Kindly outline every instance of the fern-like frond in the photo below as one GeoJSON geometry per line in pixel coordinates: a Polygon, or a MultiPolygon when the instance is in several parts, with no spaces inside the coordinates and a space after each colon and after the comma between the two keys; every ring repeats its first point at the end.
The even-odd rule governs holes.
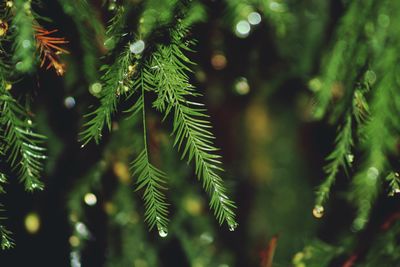
{"type": "MultiPolygon", "coordinates": [[[[2,225],[0,225],[0,248],[3,250],[12,248],[14,246],[14,242],[12,238],[11,237],[11,232],[6,228],[2,225]]],[[[1,220],[5,218],[0,217],[0,221],[1,220]]]]}
{"type": "Polygon", "coordinates": [[[160,236],[164,236],[167,234],[168,214],[168,205],[166,202],[166,198],[163,192],[166,189],[165,184],[166,177],[165,173],[158,169],[150,163],[147,141],[146,119],[145,110],[145,85],[143,77],[143,73],[138,77],[136,85],[141,87],[141,95],[134,105],[127,111],[132,114],[129,116],[137,116],[141,111],[143,128],[143,141],[144,149],[132,163],[132,174],[137,176],[137,186],[136,190],[144,190],[143,196],[145,207],[145,220],[149,225],[150,231],[155,225],[159,232],[160,236]]]}
{"type": "Polygon", "coordinates": [[[41,172],[43,168],[42,160],[46,158],[44,154],[45,148],[41,146],[45,138],[44,136],[33,132],[33,127],[32,122],[26,112],[12,97],[9,93],[4,90],[0,96],[0,105],[2,115],[0,119],[0,123],[4,129],[3,136],[6,146],[6,152],[11,165],[18,173],[20,180],[25,184],[25,189],[31,191],[37,189],[42,189],[43,185],[40,179],[41,172]]]}
{"type": "Polygon", "coordinates": [[[336,145],[334,150],[330,153],[326,159],[328,163],[327,164],[324,169],[326,176],[325,180],[319,187],[317,191],[316,206],[322,206],[329,196],[330,190],[336,179],[337,174],[340,168],[345,169],[350,166],[353,160],[353,156],[351,153],[351,147],[353,146],[352,129],[352,119],[351,114],[347,114],[345,120],[344,124],[338,132],[335,142],[336,145]]]}
{"type": "Polygon", "coordinates": [[[173,133],[175,137],[174,145],[182,152],[182,158],[186,157],[189,162],[194,161],[195,165],[195,172],[198,178],[202,180],[203,186],[211,197],[210,205],[214,212],[219,223],[222,224],[225,220],[232,231],[237,225],[233,209],[235,208],[234,202],[228,198],[226,188],[224,187],[222,179],[218,173],[223,170],[221,166],[220,157],[216,152],[218,149],[214,146],[213,141],[214,137],[210,130],[211,125],[207,118],[203,104],[190,101],[189,98],[199,95],[188,81],[188,77],[186,73],[190,71],[188,64],[191,64],[190,60],[184,55],[183,51],[190,50],[184,41],[180,40],[183,34],[177,32],[172,34],[173,40],[172,45],[164,46],[160,46],[154,54],[148,69],[153,70],[153,78],[158,99],[152,104],[159,110],[164,112],[165,116],[173,112],[173,133]]]}
{"type": "Polygon", "coordinates": [[[132,165],[133,174],[137,176],[137,186],[136,190],[144,190],[143,196],[145,207],[145,221],[149,224],[150,230],[155,226],[156,226],[161,235],[167,232],[168,216],[168,205],[166,202],[166,197],[162,191],[165,190],[165,181],[166,177],[165,174],[150,163],[147,148],[145,148],[133,162],[132,165]]]}
{"type": "MultiPolygon", "coordinates": [[[[367,0],[365,1],[354,1],[350,2],[348,9],[344,16],[341,18],[336,35],[337,40],[334,46],[330,49],[326,58],[323,62],[321,75],[322,87],[316,94],[316,98],[315,117],[319,119],[325,115],[327,109],[334,99],[335,89],[342,90],[341,88],[352,87],[357,80],[357,75],[356,71],[363,67],[366,63],[366,55],[365,47],[361,47],[355,44],[359,42],[367,42],[363,40],[364,37],[365,19],[371,16],[373,9],[373,0],[367,0]]],[[[342,107],[341,102],[334,107],[334,109],[342,107]]],[[[346,90],[345,94],[351,90],[346,90]]]]}
{"type": "Polygon", "coordinates": [[[101,139],[101,135],[104,127],[107,126],[108,130],[111,130],[111,123],[112,115],[116,112],[119,96],[126,93],[132,86],[131,78],[135,68],[132,66],[133,57],[128,45],[121,54],[117,58],[111,66],[103,66],[104,74],[101,78],[101,85],[102,83],[101,91],[99,95],[100,101],[100,105],[93,111],[84,116],[88,118],[88,120],[84,125],[85,129],[81,132],[80,141],[85,145],[93,139],[97,142],[101,139]]]}
{"type": "Polygon", "coordinates": [[[395,172],[391,172],[387,175],[386,179],[389,183],[390,190],[389,191],[389,196],[393,196],[396,194],[400,193],[400,177],[399,173],[395,172]]]}
{"type": "MultiPolygon", "coordinates": [[[[8,249],[14,246],[14,243],[12,238],[11,237],[11,232],[4,226],[0,223],[0,248],[3,250],[8,249]]],[[[0,194],[5,193],[4,189],[2,185],[7,182],[6,175],[0,172],[0,194]]],[[[0,213],[2,213],[4,212],[2,203],[1,205],[0,203],[0,213]]],[[[5,219],[4,217],[0,215],[0,222],[5,219]]],[[[0,154],[1,156],[1,151],[0,154]]]]}
{"type": "Polygon", "coordinates": [[[360,134],[363,138],[362,145],[366,153],[366,159],[362,167],[353,179],[353,186],[351,194],[351,198],[358,208],[357,217],[354,223],[355,229],[362,229],[368,220],[373,204],[377,197],[380,190],[380,186],[383,180],[382,175],[389,166],[388,156],[395,150],[400,130],[400,126],[397,115],[400,111],[400,106],[396,104],[395,100],[398,93],[396,78],[396,71],[390,68],[397,63],[398,55],[394,49],[387,49],[384,53],[377,61],[383,65],[378,65],[385,73],[371,90],[370,118],[360,130],[360,134]]]}

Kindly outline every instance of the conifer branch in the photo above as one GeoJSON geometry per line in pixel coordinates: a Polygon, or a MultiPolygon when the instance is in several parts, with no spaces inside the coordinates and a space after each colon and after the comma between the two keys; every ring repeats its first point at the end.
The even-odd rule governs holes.
{"type": "Polygon", "coordinates": [[[353,155],[351,153],[351,147],[353,146],[352,129],[352,119],[351,114],[347,114],[345,120],[344,125],[340,128],[336,137],[335,143],[336,145],[334,150],[330,153],[326,159],[328,162],[324,169],[326,175],[326,179],[324,181],[319,187],[316,193],[317,196],[316,201],[316,206],[322,206],[328,198],[331,189],[336,179],[337,174],[340,168],[345,169],[350,166],[353,159],[353,155]]]}
{"type": "Polygon", "coordinates": [[[26,112],[12,97],[8,92],[3,89],[0,98],[2,116],[0,119],[0,123],[4,128],[3,137],[6,144],[6,152],[11,166],[18,171],[19,177],[24,184],[26,190],[31,191],[44,188],[40,179],[40,173],[43,168],[42,160],[46,158],[44,154],[45,148],[41,147],[45,137],[32,131],[32,122],[26,112]]]}
{"type": "Polygon", "coordinates": [[[327,57],[323,62],[323,66],[321,75],[322,81],[322,88],[316,94],[315,117],[319,119],[324,116],[333,98],[335,87],[339,87],[353,86],[357,75],[356,71],[366,63],[365,48],[355,45],[362,39],[365,26],[364,20],[368,18],[373,7],[373,0],[367,0],[365,1],[354,1],[350,3],[347,11],[341,20],[336,35],[337,41],[327,57]],[[359,60],[354,60],[355,57],[359,60]],[[350,75],[348,70],[351,70],[350,75]]]}
{"type": "Polygon", "coordinates": [[[13,8],[15,15],[12,22],[15,26],[14,39],[14,47],[13,60],[16,64],[16,69],[21,72],[29,72],[33,70],[35,62],[35,58],[34,56],[36,47],[35,43],[34,30],[32,26],[35,24],[33,13],[31,6],[31,0],[27,1],[23,0],[15,0],[14,3],[14,8],[13,8]]]}
{"type": "Polygon", "coordinates": [[[132,163],[133,174],[138,176],[137,181],[137,186],[136,190],[144,189],[143,197],[145,206],[145,221],[149,224],[150,230],[155,226],[157,226],[158,232],[167,231],[168,217],[168,211],[165,196],[162,191],[166,189],[164,185],[166,177],[165,173],[158,169],[150,163],[147,148],[144,148],[137,158],[132,163]]]}
{"type": "MultiPolygon", "coordinates": [[[[175,0],[164,1],[154,0],[147,0],[144,4],[144,10],[141,16],[141,18],[138,33],[142,38],[146,38],[154,29],[160,25],[166,25],[172,21],[174,11],[173,13],[174,8],[179,1],[175,0]]],[[[185,1],[180,1],[183,2],[185,1]]]]}
{"type": "MultiPolygon", "coordinates": [[[[0,247],[2,250],[9,249],[13,247],[14,247],[14,242],[12,238],[11,237],[11,233],[7,228],[2,225],[0,225],[0,247]]],[[[0,217],[0,221],[4,219],[3,217],[0,217]]],[[[0,210],[1,213],[4,210],[0,210]]]]}
{"type": "Polygon", "coordinates": [[[397,53],[394,49],[387,49],[379,60],[382,65],[377,65],[387,71],[385,73],[372,91],[370,118],[361,129],[362,145],[368,155],[363,166],[353,179],[353,185],[351,194],[351,198],[354,202],[358,210],[356,219],[353,226],[357,229],[362,229],[366,224],[374,202],[380,190],[382,173],[389,167],[388,155],[394,151],[400,129],[398,119],[396,115],[400,112],[400,107],[396,103],[397,88],[396,83],[396,75],[394,70],[389,66],[394,66],[397,58],[397,53]]]}
{"type": "Polygon", "coordinates": [[[166,197],[162,191],[166,189],[165,184],[166,177],[165,173],[160,170],[150,163],[150,159],[148,150],[146,126],[145,103],[144,99],[145,89],[143,78],[143,76],[140,76],[138,86],[141,86],[141,95],[134,105],[128,112],[131,112],[131,117],[141,112],[142,114],[143,139],[144,149],[132,163],[132,174],[138,176],[137,181],[137,186],[136,191],[143,189],[144,193],[143,197],[145,206],[145,220],[149,225],[150,231],[155,225],[162,236],[167,234],[168,214],[168,205],[166,202],[166,197]]]}
{"type": "Polygon", "coordinates": [[[172,111],[173,115],[173,133],[175,137],[174,145],[178,147],[182,152],[182,158],[186,157],[188,162],[195,161],[195,172],[197,176],[202,182],[204,188],[211,197],[210,206],[213,210],[219,223],[227,222],[231,230],[235,229],[237,225],[233,209],[235,208],[234,202],[227,197],[226,193],[227,191],[218,172],[223,170],[221,166],[220,156],[214,153],[218,150],[213,144],[214,135],[210,132],[211,125],[207,118],[203,104],[190,101],[186,98],[199,95],[188,81],[188,77],[186,73],[190,70],[187,64],[191,64],[190,60],[184,55],[183,51],[189,50],[188,45],[181,40],[182,36],[181,32],[176,31],[172,33],[173,43],[168,46],[160,46],[156,52],[152,55],[152,59],[149,67],[153,72],[153,80],[156,87],[155,90],[158,96],[157,100],[152,104],[159,110],[163,112],[167,117],[172,111]]]}
{"type": "Polygon", "coordinates": [[[84,125],[84,129],[81,133],[81,142],[85,145],[93,139],[98,143],[101,138],[102,131],[105,125],[107,126],[108,130],[111,130],[111,123],[112,115],[116,112],[119,96],[126,93],[132,86],[131,78],[134,71],[132,64],[133,57],[128,45],[121,54],[117,58],[111,66],[106,65],[103,68],[104,73],[101,79],[102,88],[100,94],[100,105],[93,111],[84,116],[89,119],[84,125]]]}
{"type": "MultiPolygon", "coordinates": [[[[11,248],[14,246],[14,243],[11,237],[11,233],[6,227],[1,224],[0,225],[0,248],[3,250],[11,248]]],[[[5,193],[4,189],[2,185],[2,184],[6,183],[7,180],[5,175],[2,173],[0,173],[0,194],[1,194],[5,193]]],[[[3,206],[4,205],[0,204],[0,212],[3,212],[3,206]]],[[[0,216],[0,222],[5,219],[4,217],[0,216]]],[[[1,152],[0,150],[0,155],[2,155],[1,152]]]]}
{"type": "Polygon", "coordinates": [[[389,191],[389,196],[393,196],[396,194],[400,193],[400,178],[399,173],[395,172],[390,172],[389,175],[387,175],[386,179],[389,183],[390,190],[389,191]]]}
{"type": "Polygon", "coordinates": [[[84,49],[83,58],[83,67],[85,74],[85,78],[88,83],[92,83],[98,80],[98,70],[97,70],[99,63],[98,52],[99,50],[94,41],[98,41],[99,37],[103,37],[104,33],[104,28],[96,13],[93,11],[93,7],[89,5],[86,0],[77,0],[73,1],[65,0],[59,0],[59,1],[63,8],[65,13],[72,17],[80,38],[79,38],[83,51],[84,49]],[[88,27],[83,27],[83,25],[91,25],[88,27]]]}

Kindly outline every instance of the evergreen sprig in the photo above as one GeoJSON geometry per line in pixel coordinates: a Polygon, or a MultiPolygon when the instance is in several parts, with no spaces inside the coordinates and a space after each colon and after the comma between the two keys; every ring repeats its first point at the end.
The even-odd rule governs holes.
{"type": "Polygon", "coordinates": [[[344,124],[339,130],[335,142],[335,149],[328,155],[326,159],[329,162],[325,165],[324,170],[326,175],[326,179],[324,181],[319,187],[317,191],[316,206],[322,206],[328,198],[331,188],[334,183],[336,179],[337,174],[340,168],[347,169],[351,164],[353,160],[353,156],[351,152],[351,147],[353,146],[352,129],[352,118],[351,114],[347,114],[344,124]]]}
{"type": "Polygon", "coordinates": [[[165,184],[166,177],[165,173],[160,170],[150,163],[150,157],[148,149],[146,125],[145,104],[144,97],[145,87],[142,75],[138,80],[141,82],[136,85],[141,87],[141,92],[142,94],[130,110],[129,111],[132,117],[141,112],[142,114],[143,140],[144,148],[142,151],[132,163],[132,172],[134,176],[137,176],[137,184],[136,191],[144,189],[143,197],[145,206],[145,220],[149,225],[150,231],[155,225],[162,236],[167,234],[168,214],[168,205],[166,202],[166,198],[163,192],[166,189],[165,184]]]}
{"type": "MultiPolygon", "coordinates": [[[[374,202],[379,193],[382,174],[390,165],[387,157],[395,150],[398,134],[400,129],[397,117],[393,114],[397,114],[400,110],[395,102],[396,97],[395,74],[393,70],[390,70],[381,78],[379,83],[372,89],[370,118],[360,130],[360,136],[362,137],[361,144],[367,156],[363,166],[355,176],[353,180],[353,188],[351,198],[358,208],[357,218],[355,221],[355,228],[362,229],[367,221],[374,202]]],[[[392,65],[396,57],[394,50],[387,50],[382,61],[386,64],[392,65]]]]}
{"type": "Polygon", "coordinates": [[[40,174],[43,168],[42,160],[46,158],[45,153],[45,148],[41,146],[45,138],[44,136],[34,132],[32,122],[26,112],[12,97],[8,92],[3,90],[0,100],[2,113],[2,117],[0,119],[0,123],[3,127],[4,131],[2,134],[6,145],[6,152],[8,155],[8,159],[12,167],[17,170],[20,179],[24,184],[26,190],[30,191],[43,188],[43,184],[40,180],[40,174]]]}
{"type": "Polygon", "coordinates": [[[165,194],[161,191],[165,189],[165,181],[166,177],[165,173],[160,170],[150,163],[149,156],[147,148],[146,147],[132,163],[132,171],[134,175],[137,175],[137,186],[136,190],[144,189],[144,193],[143,197],[145,206],[145,220],[149,225],[150,231],[155,226],[156,226],[161,235],[167,233],[168,215],[168,211],[165,194]]]}
{"type": "Polygon", "coordinates": [[[234,202],[228,198],[226,189],[218,172],[223,171],[220,160],[221,156],[215,153],[218,149],[214,146],[213,141],[215,138],[210,130],[211,125],[207,118],[203,104],[196,102],[190,101],[189,98],[200,95],[189,82],[189,78],[187,74],[191,69],[187,66],[193,63],[185,56],[184,51],[190,50],[187,43],[182,40],[183,33],[180,30],[172,32],[172,43],[169,45],[161,45],[153,55],[149,67],[153,72],[153,81],[158,98],[153,104],[157,109],[163,112],[166,117],[173,112],[173,133],[175,137],[174,145],[182,152],[182,158],[187,158],[188,162],[195,161],[195,172],[197,176],[202,182],[205,189],[211,196],[210,206],[213,210],[219,223],[227,222],[231,230],[235,229],[237,225],[233,209],[235,208],[234,202]]]}
{"type": "MultiPolygon", "coordinates": [[[[94,111],[88,114],[89,121],[84,124],[85,128],[81,134],[81,140],[84,145],[93,139],[97,142],[101,139],[101,132],[106,124],[110,131],[112,114],[116,112],[119,94],[129,91],[127,98],[133,96],[136,92],[140,92],[140,97],[129,111],[131,117],[142,111],[144,135],[144,148],[132,165],[132,172],[138,176],[138,189],[144,189],[145,210],[145,218],[152,229],[156,225],[161,235],[166,232],[168,219],[167,203],[163,194],[165,174],[150,163],[150,154],[147,148],[144,98],[146,92],[154,91],[157,95],[157,100],[152,105],[166,116],[173,112],[173,134],[175,134],[175,144],[182,153],[182,157],[195,162],[195,173],[202,182],[205,189],[211,196],[210,204],[220,224],[227,222],[231,231],[237,227],[234,211],[234,202],[228,198],[226,189],[218,172],[223,171],[220,160],[220,156],[215,153],[218,149],[213,145],[214,136],[211,131],[211,126],[202,104],[191,101],[187,98],[200,95],[189,82],[187,73],[191,71],[189,65],[193,63],[184,55],[184,51],[188,51],[190,42],[183,40],[186,33],[185,28],[198,19],[200,16],[192,16],[187,20],[176,20],[174,26],[169,26],[170,41],[166,44],[155,44],[144,56],[131,50],[129,45],[125,47],[123,51],[117,58],[112,65],[104,67],[105,73],[101,79],[102,85],[100,96],[100,106],[94,111]]],[[[168,15],[154,18],[145,11],[139,27],[139,32],[142,37],[148,36],[158,22],[170,23],[172,16],[168,15]]],[[[170,9],[175,6],[175,1],[167,1],[163,4],[170,9]]],[[[153,5],[158,1],[149,1],[146,6],[153,5]]]]}
{"type": "MultiPolygon", "coordinates": [[[[3,250],[12,248],[14,246],[14,242],[12,238],[11,237],[11,232],[6,228],[2,225],[0,225],[0,248],[3,250]]],[[[0,220],[5,219],[2,217],[0,217],[0,220]]]]}
{"type": "MultiPolygon", "coordinates": [[[[3,250],[8,249],[13,247],[14,245],[13,239],[11,237],[11,233],[4,225],[0,224],[0,248],[3,250]]],[[[5,174],[1,173],[0,174],[0,194],[6,193],[5,192],[2,184],[6,183],[7,180],[5,174]]],[[[4,212],[2,203],[1,205],[0,203],[0,211],[1,213],[4,212]]],[[[5,219],[4,217],[0,216],[0,222],[5,219]]],[[[1,156],[1,151],[0,154],[1,156]]]]}
{"type": "MultiPolygon", "coordinates": [[[[355,45],[359,42],[365,42],[365,22],[371,15],[371,10],[373,10],[373,0],[367,0],[365,1],[351,1],[347,11],[341,19],[335,37],[337,39],[327,56],[324,60],[321,73],[322,83],[322,88],[316,94],[317,101],[314,114],[316,118],[322,118],[325,114],[329,106],[334,100],[335,90],[343,90],[340,88],[352,87],[357,80],[358,71],[366,64],[367,59],[365,46],[361,46],[355,45]]],[[[336,109],[342,106],[341,103],[338,103],[332,108],[336,109]]]]}
{"type": "Polygon", "coordinates": [[[16,64],[16,69],[21,72],[31,72],[34,67],[36,57],[34,56],[36,48],[36,43],[35,39],[33,26],[35,22],[31,5],[32,1],[19,0],[15,0],[14,7],[15,15],[12,22],[15,26],[14,39],[14,47],[13,60],[16,64]]]}
{"type": "Polygon", "coordinates": [[[387,175],[386,179],[389,183],[390,190],[389,191],[389,196],[394,196],[394,195],[399,193],[400,191],[400,178],[399,173],[395,172],[391,172],[387,175]]]}
{"type": "Polygon", "coordinates": [[[111,130],[111,123],[112,115],[117,111],[117,105],[120,95],[125,93],[132,87],[132,83],[131,79],[134,69],[132,64],[133,56],[128,46],[126,46],[121,54],[116,59],[112,65],[106,65],[102,68],[104,72],[103,76],[101,78],[101,90],[99,94],[100,104],[95,110],[85,115],[89,120],[84,125],[84,129],[81,133],[81,142],[85,145],[93,139],[98,143],[101,138],[103,129],[106,124],[108,130],[111,130]]]}

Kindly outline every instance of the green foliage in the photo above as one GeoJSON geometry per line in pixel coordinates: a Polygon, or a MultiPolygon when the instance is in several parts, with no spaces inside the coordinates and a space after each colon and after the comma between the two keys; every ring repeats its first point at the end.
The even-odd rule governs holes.
{"type": "MultiPolygon", "coordinates": [[[[141,95],[129,111],[131,117],[136,116],[141,109],[143,114],[144,140],[145,147],[133,164],[133,172],[138,175],[138,189],[143,188],[146,211],[145,218],[152,229],[156,224],[159,231],[166,229],[167,221],[167,206],[164,196],[161,192],[165,175],[150,163],[146,137],[144,94],[149,91],[154,91],[157,95],[157,99],[153,104],[155,108],[163,112],[166,118],[173,110],[173,132],[176,136],[175,144],[182,153],[182,158],[187,157],[189,162],[194,160],[196,176],[202,180],[204,189],[212,196],[210,204],[220,224],[226,221],[232,231],[237,225],[233,210],[235,206],[233,201],[229,199],[221,178],[218,172],[222,170],[220,156],[214,153],[218,150],[213,144],[214,137],[210,130],[211,126],[200,103],[189,101],[186,97],[199,95],[188,81],[188,76],[190,60],[185,56],[183,51],[189,51],[188,47],[190,43],[183,40],[185,33],[184,27],[188,26],[201,17],[197,16],[183,21],[184,28],[180,23],[170,32],[171,38],[171,45],[159,44],[153,53],[146,58],[142,58],[140,54],[136,55],[137,61],[133,66],[134,57],[129,45],[127,45],[111,66],[106,66],[102,81],[103,86],[100,95],[100,106],[94,111],[88,114],[89,121],[85,123],[81,138],[84,145],[92,139],[99,142],[104,124],[111,130],[111,115],[117,111],[118,96],[123,91],[129,91],[128,98],[136,92],[141,92],[141,95]]],[[[153,19],[145,10],[139,30],[144,37],[149,30],[156,26],[155,22],[168,23],[172,18],[170,12],[164,12],[153,19]]],[[[165,1],[165,8],[169,10],[174,6],[174,1],[165,1]]],[[[147,5],[154,6],[154,2],[148,0],[147,5]]],[[[158,8],[163,6],[158,4],[158,8]]]]}
{"type": "MultiPolygon", "coordinates": [[[[9,236],[11,236],[11,232],[4,227],[5,226],[0,225],[0,248],[3,250],[12,248],[14,245],[13,239],[9,236]]],[[[0,217],[0,220],[2,220],[5,218],[0,217]]]]}
{"type": "Polygon", "coordinates": [[[400,248],[398,244],[398,237],[400,233],[400,224],[398,220],[399,213],[394,213],[381,228],[378,235],[374,238],[370,248],[365,258],[361,263],[355,266],[371,267],[378,266],[387,267],[396,266],[400,259],[400,248]]]}
{"type": "Polygon", "coordinates": [[[3,89],[0,101],[2,111],[2,115],[0,122],[4,130],[3,135],[4,141],[7,145],[5,151],[8,155],[9,162],[13,168],[17,170],[20,180],[25,184],[25,189],[30,191],[43,188],[43,184],[40,180],[40,174],[43,168],[42,160],[46,158],[44,154],[45,148],[41,147],[45,137],[34,132],[32,122],[24,109],[12,98],[8,92],[3,89]]]}
{"type": "Polygon", "coordinates": [[[167,46],[160,46],[158,50],[153,55],[149,68],[153,70],[155,90],[158,96],[157,100],[153,103],[156,108],[161,111],[167,116],[172,112],[173,114],[173,133],[175,136],[175,144],[182,153],[182,158],[187,157],[188,162],[195,161],[195,172],[197,176],[202,182],[205,189],[211,196],[210,206],[213,210],[220,224],[226,221],[232,231],[236,228],[235,216],[233,210],[235,207],[234,202],[230,200],[226,194],[226,188],[222,185],[222,180],[218,173],[221,169],[220,155],[214,154],[218,150],[213,144],[214,137],[210,130],[211,126],[204,109],[203,104],[189,100],[190,97],[194,97],[199,95],[188,81],[189,78],[186,73],[189,69],[188,64],[191,64],[190,60],[184,55],[183,51],[188,51],[189,49],[186,43],[181,41],[182,36],[180,32],[173,32],[172,35],[173,40],[171,45],[167,46]]]}
{"type": "Polygon", "coordinates": [[[150,158],[148,150],[146,125],[145,104],[144,97],[145,89],[143,85],[143,76],[139,79],[141,82],[136,84],[141,86],[142,94],[132,108],[127,112],[131,112],[131,117],[142,111],[143,132],[144,148],[142,151],[132,163],[132,172],[134,176],[137,176],[137,186],[136,191],[144,189],[143,197],[145,205],[145,220],[149,225],[150,231],[155,225],[162,236],[167,234],[168,210],[165,196],[162,191],[165,190],[165,181],[166,177],[165,173],[158,169],[150,163],[150,158]]]}
{"type": "MultiPolygon", "coordinates": [[[[341,90],[342,87],[346,88],[351,87],[357,82],[358,70],[366,65],[366,59],[365,46],[358,46],[358,42],[365,42],[366,38],[364,29],[366,20],[367,20],[373,7],[373,0],[365,1],[352,1],[341,20],[335,37],[336,39],[326,58],[322,62],[322,71],[321,75],[322,83],[322,87],[316,94],[317,103],[315,109],[315,118],[322,118],[325,114],[327,109],[331,103],[335,103],[334,109],[341,107],[340,103],[335,102],[335,93],[338,94],[342,93],[334,90],[341,90]]],[[[351,91],[347,90],[345,93],[351,91]]]]}
{"type": "Polygon", "coordinates": [[[327,199],[332,186],[334,184],[339,168],[347,169],[351,165],[354,156],[351,152],[351,147],[353,146],[352,131],[352,119],[351,115],[347,115],[345,121],[344,125],[339,129],[338,134],[335,141],[336,145],[334,150],[328,155],[327,160],[328,162],[324,169],[326,176],[325,181],[318,187],[317,193],[316,206],[322,206],[327,199]]]}
{"type": "Polygon", "coordinates": [[[112,65],[106,65],[101,68],[105,72],[101,78],[100,94],[99,92],[100,105],[93,111],[87,114],[88,121],[84,125],[85,129],[81,132],[81,142],[85,145],[93,139],[97,142],[99,142],[101,138],[103,129],[106,124],[108,130],[111,130],[111,122],[112,116],[116,111],[119,98],[121,94],[125,94],[132,87],[131,74],[133,70],[132,68],[133,56],[128,46],[123,49],[123,51],[116,59],[112,65]]]}
{"type": "Polygon", "coordinates": [[[145,219],[149,225],[150,230],[156,225],[161,236],[165,235],[167,234],[168,212],[166,201],[166,199],[162,191],[165,190],[165,181],[166,177],[165,174],[150,163],[147,148],[145,148],[139,155],[132,164],[133,174],[137,176],[137,186],[136,190],[144,189],[144,202],[146,210],[145,213],[145,219]]]}
{"type": "Polygon", "coordinates": [[[14,39],[14,47],[13,60],[16,65],[15,66],[17,70],[23,73],[27,72],[31,72],[34,68],[35,60],[35,56],[34,58],[36,44],[33,27],[35,24],[35,22],[31,5],[32,3],[31,1],[19,0],[14,0],[14,6],[15,16],[13,17],[12,22],[15,26],[14,39]]]}
{"type": "Polygon", "coordinates": [[[179,1],[175,0],[168,0],[164,1],[154,0],[145,1],[144,6],[143,12],[141,16],[140,23],[138,31],[139,36],[144,39],[148,37],[159,25],[166,25],[170,23],[173,17],[173,12],[176,5],[179,1]]]}
{"type": "Polygon", "coordinates": [[[390,172],[386,179],[389,183],[390,190],[389,191],[389,196],[393,196],[396,194],[400,193],[400,178],[398,173],[396,172],[390,172]]]}
{"type": "Polygon", "coordinates": [[[302,251],[295,254],[292,261],[294,267],[300,267],[304,266],[311,267],[316,267],[329,266],[329,264],[333,258],[343,252],[343,248],[333,246],[321,241],[316,240],[312,242],[307,246],[302,251]]]}
{"type": "MultiPolygon", "coordinates": [[[[384,175],[392,171],[392,165],[388,159],[396,153],[396,145],[400,131],[400,125],[396,115],[400,110],[397,88],[396,67],[399,51],[394,38],[396,30],[400,24],[400,20],[394,14],[399,10],[400,5],[387,1],[378,4],[373,1],[350,2],[340,22],[333,48],[325,60],[325,66],[322,73],[322,87],[316,91],[317,99],[316,117],[321,117],[325,114],[330,103],[336,104],[332,106],[331,118],[334,123],[340,117],[345,117],[346,122],[337,136],[335,149],[327,159],[331,161],[326,168],[327,178],[318,190],[317,204],[322,204],[325,200],[336,175],[338,167],[348,165],[346,157],[351,154],[350,147],[354,146],[356,151],[361,153],[362,157],[352,181],[352,186],[348,195],[349,199],[358,210],[354,222],[354,229],[359,230],[364,228],[369,219],[370,212],[380,191],[384,175]],[[376,14],[377,19],[370,19],[371,14],[376,14]],[[359,71],[364,67],[368,67],[366,71],[359,71]],[[353,117],[356,123],[351,123],[353,117]]],[[[392,193],[396,188],[396,179],[391,179],[392,193]]]]}
{"type": "Polygon", "coordinates": [[[161,266],[160,261],[155,247],[147,241],[148,237],[144,226],[140,221],[132,219],[138,216],[135,212],[138,208],[132,195],[131,188],[128,186],[123,184],[119,184],[112,198],[112,202],[115,203],[116,210],[116,214],[113,213],[109,214],[109,248],[109,253],[105,267],[113,267],[138,266],[161,266]]]}
{"type": "MultiPolygon", "coordinates": [[[[12,248],[14,245],[13,239],[11,237],[11,233],[6,227],[1,224],[0,225],[0,247],[2,250],[12,248]]],[[[2,173],[0,173],[0,194],[6,193],[5,192],[3,186],[3,184],[7,182],[6,176],[2,173]]],[[[0,203],[0,212],[2,213],[4,212],[2,203],[1,205],[0,203]]],[[[0,216],[0,222],[5,219],[4,217],[0,216]]]]}
{"type": "MultiPolygon", "coordinates": [[[[26,190],[31,191],[44,188],[40,180],[41,172],[43,168],[43,161],[46,157],[44,153],[45,149],[42,145],[45,137],[33,131],[33,123],[27,110],[16,101],[9,90],[13,85],[7,80],[12,78],[12,70],[9,62],[16,62],[15,67],[17,71],[24,72],[29,72],[33,69],[35,48],[35,43],[33,31],[33,18],[30,1],[16,1],[13,10],[15,14],[12,21],[16,26],[11,36],[6,32],[4,38],[1,40],[3,44],[12,40],[14,52],[10,54],[4,51],[4,46],[1,47],[0,76],[0,154],[2,161],[6,159],[13,170],[18,174],[18,178],[23,182],[26,190]]],[[[10,237],[10,233],[4,226],[0,226],[1,249],[5,249],[13,246],[13,242],[10,237]]],[[[4,189],[1,184],[6,182],[6,176],[2,173],[0,175],[0,193],[4,193],[4,189]]],[[[8,10],[2,10],[2,15],[7,19],[12,13],[8,10]]]]}
{"type": "Polygon", "coordinates": [[[96,14],[86,0],[69,1],[67,0],[59,0],[59,1],[63,8],[64,12],[72,18],[76,26],[76,28],[79,34],[80,43],[83,50],[83,68],[85,72],[85,78],[89,84],[98,80],[98,73],[97,69],[99,61],[98,57],[99,53],[99,45],[100,41],[99,37],[103,37],[104,33],[104,28],[99,18],[99,14],[96,14]],[[82,25],[88,25],[88,27],[82,27],[82,25]]]}

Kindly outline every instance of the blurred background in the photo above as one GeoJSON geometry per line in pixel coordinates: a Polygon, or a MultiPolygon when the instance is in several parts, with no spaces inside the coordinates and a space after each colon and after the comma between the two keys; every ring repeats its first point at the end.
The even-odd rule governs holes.
{"type": "MultiPolygon", "coordinates": [[[[317,122],[312,119],[313,90],[319,86],[318,76],[323,55],[329,48],[338,19],[342,16],[345,1],[313,0],[302,1],[282,0],[257,1],[257,5],[248,5],[246,1],[215,1],[203,0],[201,4],[202,19],[191,28],[190,37],[197,40],[189,57],[195,64],[191,78],[192,82],[204,96],[200,98],[207,106],[226,171],[223,176],[237,207],[238,228],[232,233],[226,226],[220,227],[208,207],[208,199],[194,175],[193,166],[179,160],[180,156],[172,145],[170,121],[162,122],[162,116],[148,107],[148,127],[151,151],[158,165],[168,174],[169,189],[166,194],[171,203],[170,225],[167,237],[161,238],[156,231],[149,232],[143,220],[143,204],[140,193],[134,191],[135,180],[129,175],[129,164],[134,154],[135,143],[140,142],[142,136],[138,122],[127,122],[121,113],[114,118],[112,134],[105,134],[100,145],[90,144],[82,148],[77,139],[88,106],[97,104],[94,94],[99,87],[97,71],[101,64],[98,59],[106,51],[95,31],[84,32],[80,26],[86,25],[67,11],[65,1],[45,1],[39,14],[53,18],[45,26],[49,29],[59,29],[58,34],[69,40],[67,48],[71,54],[64,57],[67,68],[64,78],[43,69],[15,85],[16,89],[33,95],[33,108],[39,131],[48,137],[48,158],[43,178],[45,191],[29,194],[12,178],[6,187],[8,194],[0,196],[7,210],[5,223],[12,232],[17,245],[14,249],[0,252],[1,266],[83,266],[166,267],[170,266],[219,267],[269,266],[267,262],[273,254],[273,266],[293,266],[293,256],[313,240],[335,241],[342,235],[349,234],[352,212],[340,193],[333,193],[326,216],[320,219],[313,218],[314,189],[323,179],[324,158],[333,147],[336,127],[324,122],[317,122]]],[[[90,1],[99,21],[107,22],[118,2],[112,1],[90,1]]],[[[340,173],[335,192],[347,183],[345,176],[340,173]]]]}

